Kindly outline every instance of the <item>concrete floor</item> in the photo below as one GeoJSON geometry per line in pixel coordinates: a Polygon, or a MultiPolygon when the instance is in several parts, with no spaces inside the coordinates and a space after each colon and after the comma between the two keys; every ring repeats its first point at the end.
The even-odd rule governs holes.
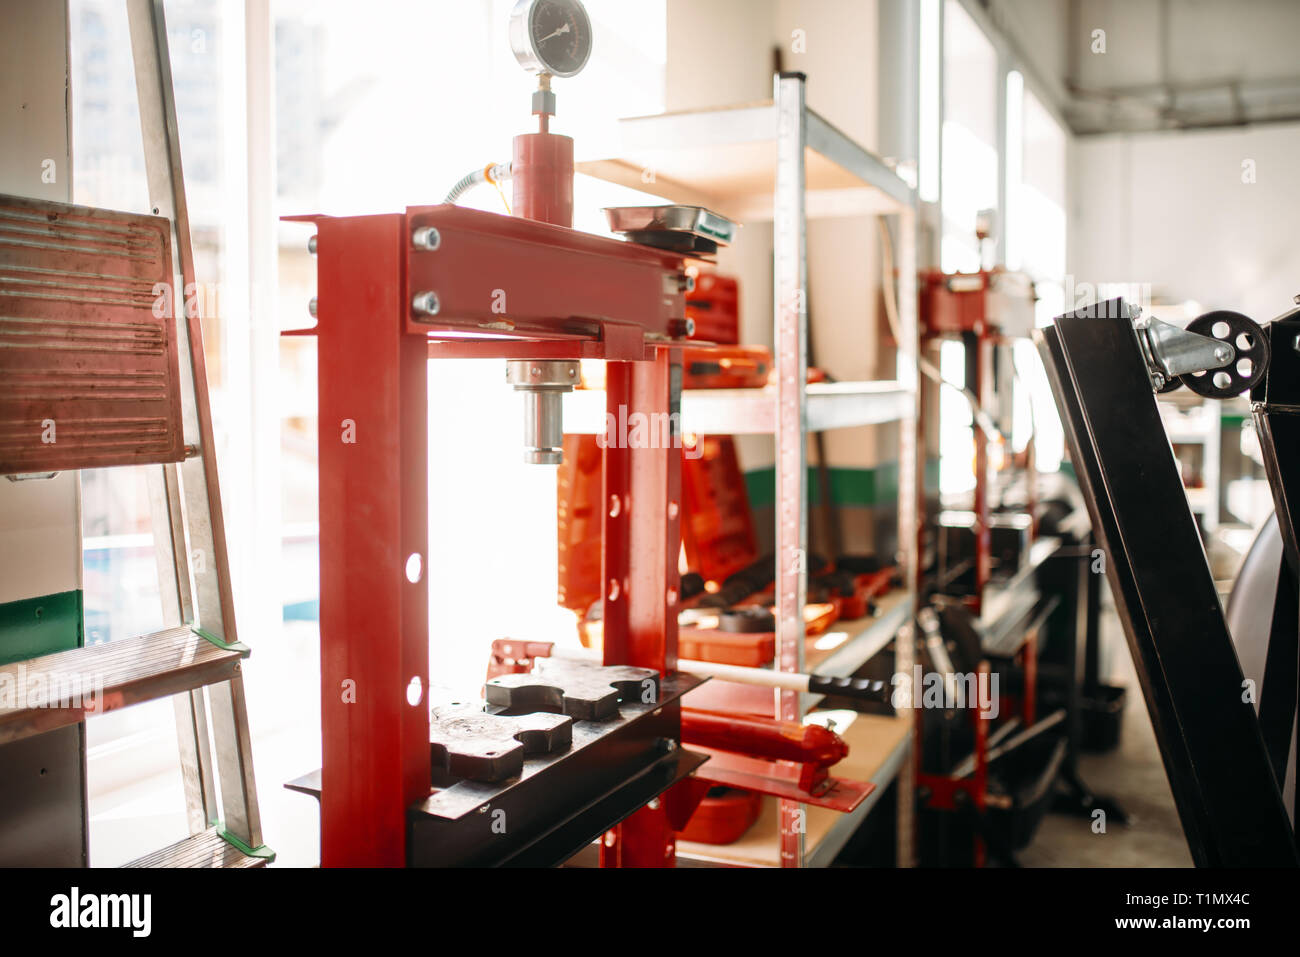
{"type": "Polygon", "coordinates": [[[1129,815],[1127,826],[1107,820],[1104,833],[1094,833],[1092,820],[1060,814],[1047,814],[1030,845],[1018,856],[1021,865],[1031,867],[1189,867],[1193,864],[1179,821],[1146,708],[1118,618],[1110,607],[1102,615],[1103,674],[1110,673],[1109,683],[1128,688],[1119,748],[1104,754],[1082,754],[1079,764],[1081,778],[1094,794],[1111,798],[1129,815]]]}

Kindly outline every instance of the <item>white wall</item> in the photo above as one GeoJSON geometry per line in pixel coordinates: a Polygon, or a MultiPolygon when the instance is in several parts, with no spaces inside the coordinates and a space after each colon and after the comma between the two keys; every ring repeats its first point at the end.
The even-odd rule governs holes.
{"type": "MultiPolygon", "coordinates": [[[[7,0],[0,8],[0,130],[0,193],[67,202],[71,197],[71,166],[67,100],[67,9],[64,3],[41,0],[7,0]],[[43,174],[48,160],[53,160],[53,178],[43,174]]],[[[80,489],[78,472],[62,472],[54,478],[14,483],[0,477],[0,603],[79,589],[81,582],[80,489]]]]}
{"type": "Polygon", "coordinates": [[[1077,281],[1151,282],[1154,293],[1178,301],[1192,298],[1206,308],[1232,308],[1263,322],[1286,310],[1300,289],[1300,243],[1296,242],[1300,197],[1297,157],[1300,153],[1300,125],[1278,125],[1227,131],[1117,135],[1076,140],[1070,210],[1070,271],[1077,281]],[[1254,161],[1255,183],[1243,182],[1245,161],[1254,161]]]}
{"type": "MultiPolygon", "coordinates": [[[[877,136],[877,3],[872,0],[669,0],[665,108],[671,111],[771,100],[773,48],[781,47],[784,69],[805,72],[807,104],[860,143],[875,149],[877,136]],[[800,49],[795,49],[795,30],[799,30],[800,49]]],[[[810,221],[807,234],[809,257],[809,301],[817,364],[839,379],[874,378],[877,368],[879,267],[874,219],[839,218],[810,221]]],[[[746,223],[735,246],[719,254],[718,268],[741,279],[742,341],[770,345],[772,340],[771,224],[746,223]]],[[[842,430],[829,435],[829,455],[835,466],[862,467],[876,464],[875,444],[863,430],[842,430]]],[[[771,465],[770,441],[743,442],[745,468],[771,465]]]]}

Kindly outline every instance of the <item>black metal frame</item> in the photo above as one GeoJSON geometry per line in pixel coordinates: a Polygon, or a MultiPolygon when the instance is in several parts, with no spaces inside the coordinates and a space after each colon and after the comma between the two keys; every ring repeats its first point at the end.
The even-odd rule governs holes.
{"type": "MultiPolygon", "coordinates": [[[[1300,694],[1300,308],[1273,321],[1264,331],[1269,338],[1271,358],[1265,378],[1251,391],[1252,410],[1282,536],[1284,559],[1280,565],[1264,673],[1259,700],[1259,720],[1277,779],[1284,789],[1293,755],[1295,768],[1300,770],[1300,737],[1297,733],[1297,699],[1300,694]]],[[[1292,823],[1300,819],[1300,788],[1293,794],[1292,823]]]]}
{"type": "Polygon", "coordinates": [[[1036,336],[1059,407],[1079,483],[1087,500],[1095,533],[1106,554],[1106,568],[1161,750],[1170,784],[1193,858],[1200,866],[1297,866],[1294,834],[1254,708],[1243,694],[1243,678],[1204,551],[1159,414],[1129,309],[1120,299],[1062,316],[1036,336]]]}

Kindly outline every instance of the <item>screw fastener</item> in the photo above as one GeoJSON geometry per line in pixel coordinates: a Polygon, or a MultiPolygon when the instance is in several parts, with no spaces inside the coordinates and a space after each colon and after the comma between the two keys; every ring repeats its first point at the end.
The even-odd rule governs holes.
{"type": "Polygon", "coordinates": [[[424,291],[416,294],[412,301],[412,308],[415,313],[423,315],[433,316],[439,314],[440,304],[436,293],[432,291],[424,291]]]}

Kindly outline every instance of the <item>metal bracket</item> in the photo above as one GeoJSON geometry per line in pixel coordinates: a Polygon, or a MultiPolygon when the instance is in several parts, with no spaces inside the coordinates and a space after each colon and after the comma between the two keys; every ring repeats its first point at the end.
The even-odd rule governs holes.
{"type": "Polygon", "coordinates": [[[1150,380],[1154,389],[1159,391],[1173,380],[1183,375],[1223,368],[1236,360],[1236,351],[1231,345],[1211,337],[1197,334],[1153,318],[1142,319],[1140,308],[1130,306],[1134,326],[1150,380]]]}

